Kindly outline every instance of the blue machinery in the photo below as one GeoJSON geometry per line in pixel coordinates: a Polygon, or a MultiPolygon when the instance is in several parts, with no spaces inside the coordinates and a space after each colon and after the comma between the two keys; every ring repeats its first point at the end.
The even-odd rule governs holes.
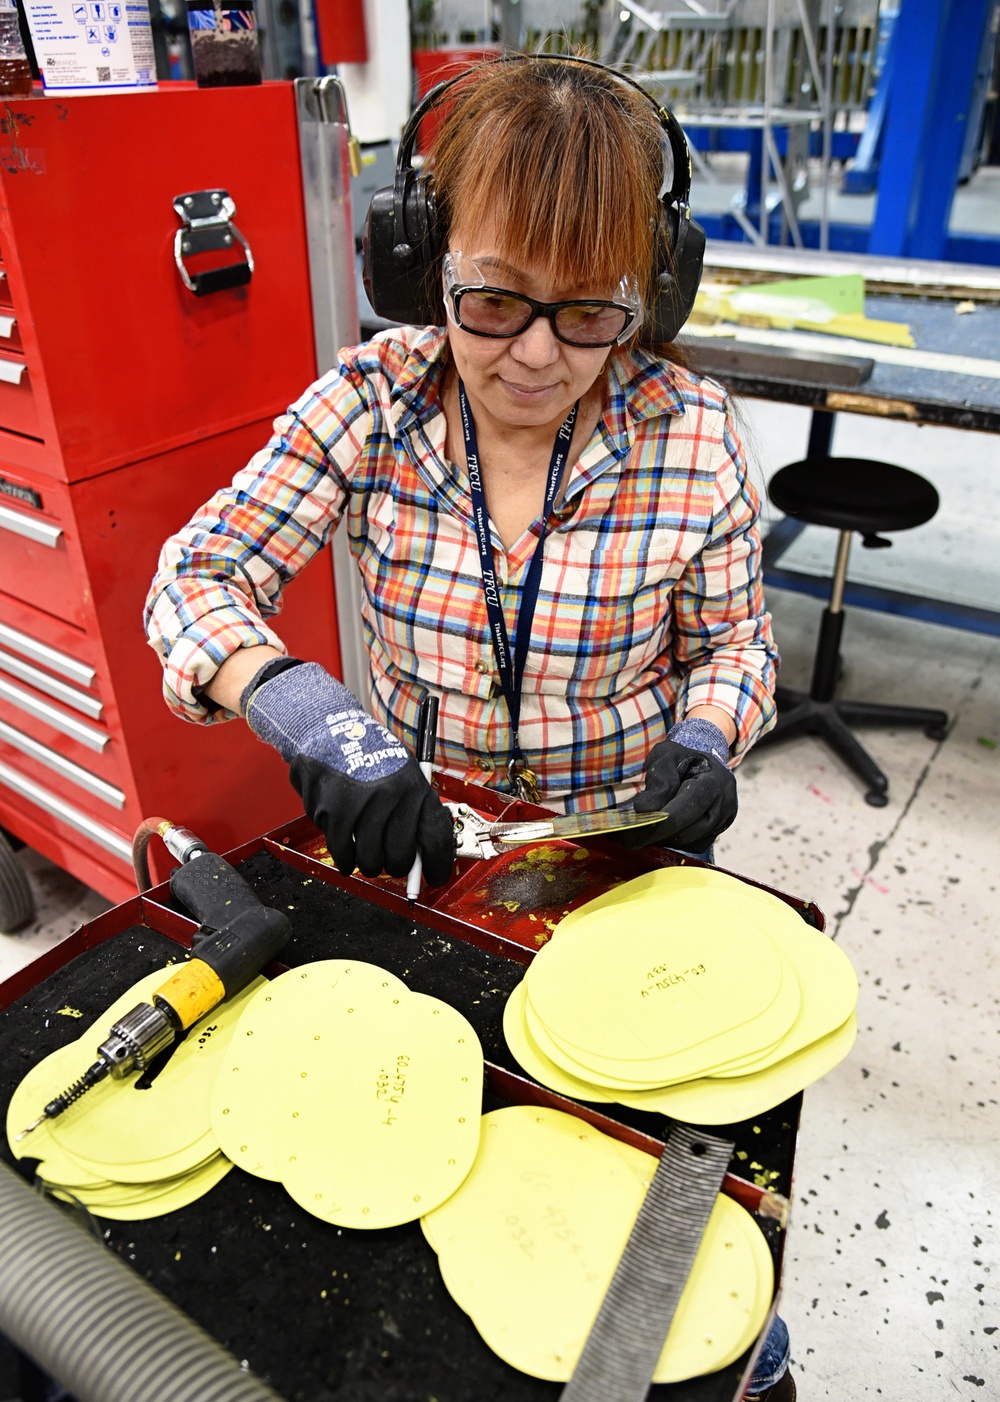
{"type": "Polygon", "coordinates": [[[696,0],[670,0],[657,11],[626,1],[603,6],[601,46],[604,57],[644,68],[676,111],[697,150],[749,150],[750,156],[745,202],[722,215],[698,215],[710,237],[875,254],[1000,265],[1000,238],[947,232],[958,178],[968,175],[997,39],[997,0],[886,0],[879,14],[877,0],[722,0],[714,14],[696,0]],[[831,222],[825,216],[819,221],[799,221],[795,171],[809,155],[822,157],[827,174],[831,160],[855,159],[844,186],[847,193],[878,193],[872,225],[831,222]],[[849,115],[868,111],[862,133],[847,130],[849,115]]]}
{"type": "Polygon", "coordinates": [[[498,31],[503,44],[528,51],[588,43],[605,61],[640,72],[646,84],[674,109],[706,174],[711,172],[699,152],[746,151],[750,156],[745,195],[721,215],[694,210],[710,238],[1000,266],[1000,237],[948,234],[948,224],[956,183],[969,174],[997,42],[998,0],[492,0],[413,0],[411,8],[418,45],[432,47],[488,42],[498,31]],[[842,186],[847,194],[878,193],[873,223],[833,222],[827,210],[832,162],[854,159],[842,186]],[[800,220],[797,213],[808,192],[807,157],[823,161],[820,219],[800,220]]]}

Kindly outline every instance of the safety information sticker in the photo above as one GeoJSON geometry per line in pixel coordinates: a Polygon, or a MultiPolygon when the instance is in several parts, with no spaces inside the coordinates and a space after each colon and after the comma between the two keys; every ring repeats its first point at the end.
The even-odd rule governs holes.
{"type": "Polygon", "coordinates": [[[25,9],[46,93],[68,93],[152,89],[156,87],[154,53],[148,5],[142,0],[25,0],[25,9]]]}

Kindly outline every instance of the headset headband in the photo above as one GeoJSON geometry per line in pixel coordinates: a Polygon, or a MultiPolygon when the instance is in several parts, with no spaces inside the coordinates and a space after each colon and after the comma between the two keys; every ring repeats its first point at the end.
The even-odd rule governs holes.
{"type": "MultiPolygon", "coordinates": [[[[692,177],[692,162],[688,143],[677,119],[631,76],[588,57],[547,54],[524,55],[513,54],[486,61],[479,66],[541,61],[582,66],[597,70],[630,87],[644,97],[652,107],[671,150],[673,173],[671,190],[661,195],[661,199],[685,205],[689,202],[692,177]]],[[[428,112],[439,103],[450,88],[470,79],[471,70],[466,69],[432,88],[420,101],[411,114],[401,134],[396,166],[398,172],[412,166],[412,151],[421,122],[428,112]]]]}

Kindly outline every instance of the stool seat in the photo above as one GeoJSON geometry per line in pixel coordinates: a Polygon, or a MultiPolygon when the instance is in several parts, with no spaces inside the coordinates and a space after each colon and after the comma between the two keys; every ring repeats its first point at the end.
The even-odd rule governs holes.
{"type": "Polygon", "coordinates": [[[939,506],[938,493],[930,482],[912,471],[881,461],[847,457],[813,457],[784,466],[771,479],[767,490],[772,501],[786,515],[813,524],[868,534],[907,529],[922,525],[934,516],[939,506]]]}

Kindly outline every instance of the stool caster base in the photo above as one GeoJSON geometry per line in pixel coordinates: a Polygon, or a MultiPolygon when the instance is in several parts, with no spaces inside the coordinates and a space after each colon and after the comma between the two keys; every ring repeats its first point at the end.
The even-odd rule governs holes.
{"type": "Polygon", "coordinates": [[[932,739],[945,738],[948,718],[946,713],[936,710],[879,703],[829,700],[820,701],[805,693],[778,688],[775,695],[778,712],[775,727],[757,743],[759,748],[796,734],[814,734],[825,740],[844,762],[867,786],[865,800],[870,806],[883,807],[888,803],[888,779],[849,728],[851,724],[917,725],[932,739]]]}

